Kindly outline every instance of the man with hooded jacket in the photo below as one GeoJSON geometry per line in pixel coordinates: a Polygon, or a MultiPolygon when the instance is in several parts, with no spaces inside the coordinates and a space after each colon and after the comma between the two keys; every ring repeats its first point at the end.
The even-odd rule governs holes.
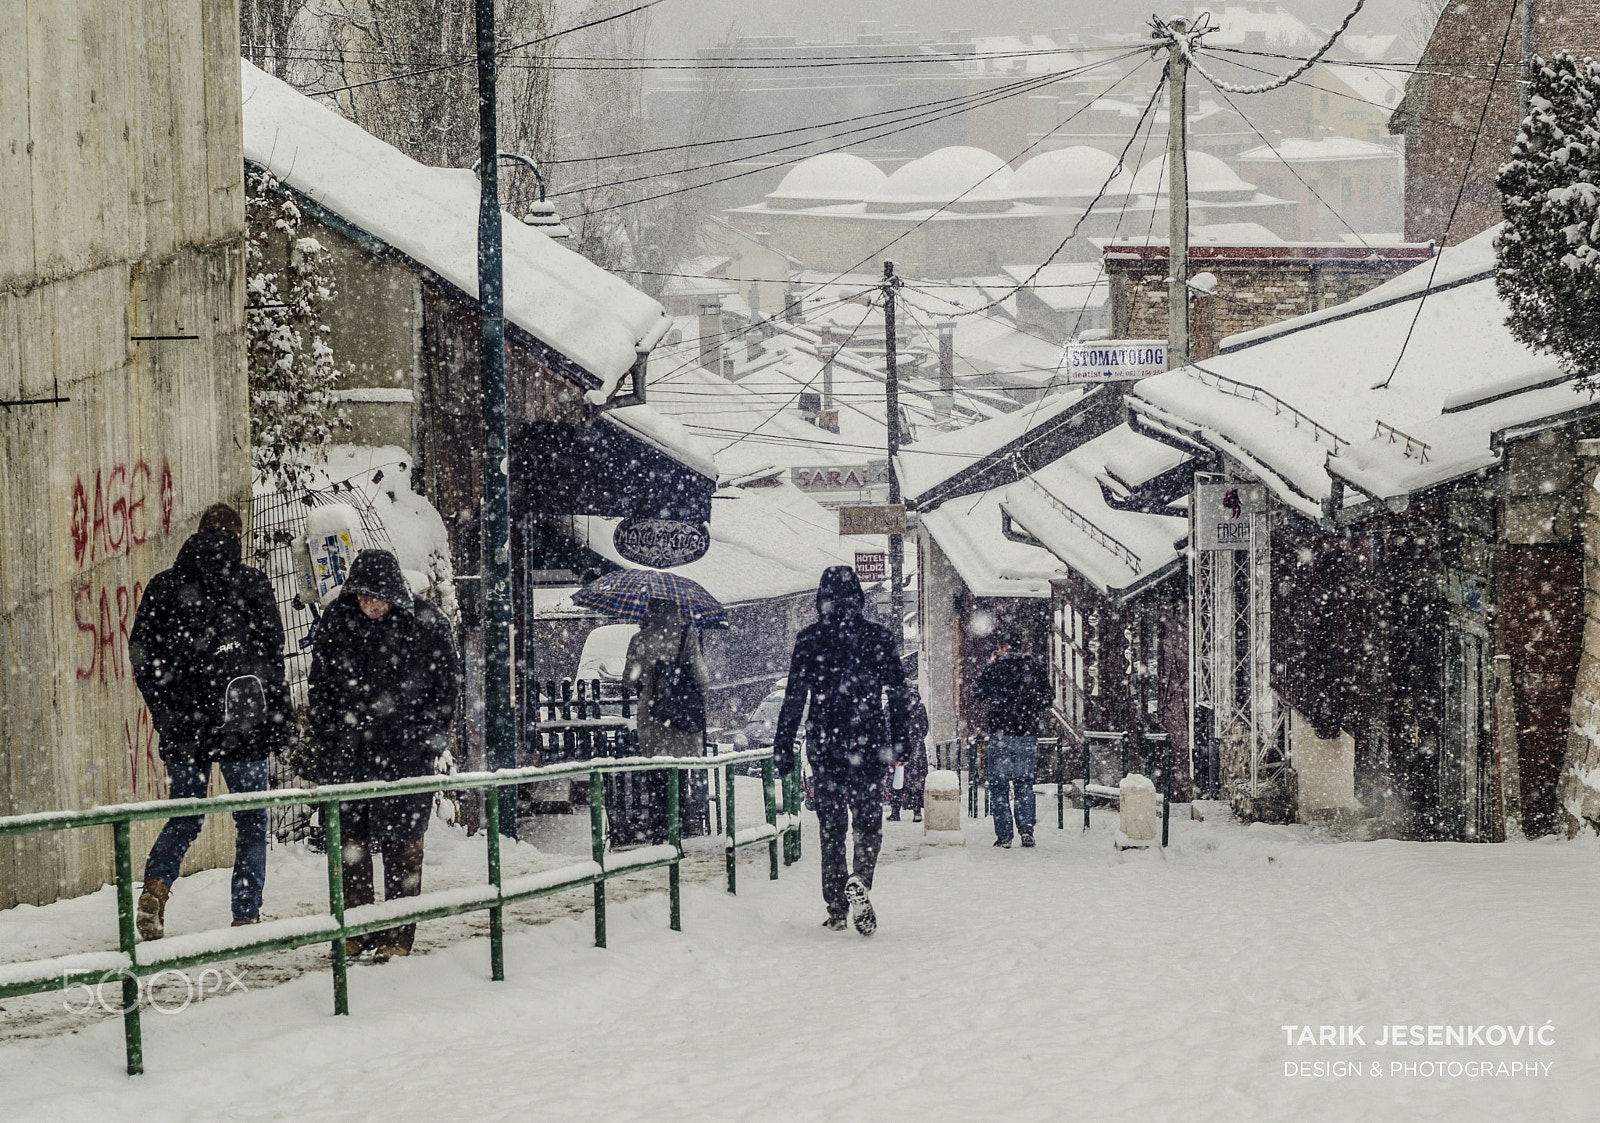
{"type": "MultiPolygon", "coordinates": [[[[310,766],[317,783],[348,783],[431,775],[447,745],[463,676],[449,621],[429,600],[412,595],[394,553],[368,548],[359,552],[339,593],[319,622],[308,681],[310,724],[320,746],[310,766]]],[[[424,838],[433,799],[431,792],[348,802],[340,805],[345,905],[349,908],[374,902],[373,854],[382,853],[385,900],[420,894],[424,838]]],[[[349,940],[349,951],[371,950],[379,961],[411,953],[416,926],[412,923],[349,940]]]]}
{"type": "MultiPolygon", "coordinates": [[[[230,792],[262,791],[268,787],[268,756],[285,745],[294,725],[283,662],[284,634],[269,581],[264,572],[241,563],[242,520],[234,508],[220,502],[203,511],[197,532],[185,541],[172,568],[155,575],[140,600],[128,641],[131,669],[157,731],[171,799],[206,796],[213,761],[217,762],[230,792]]],[[[164,934],[164,910],[184,856],[202,828],[201,815],[168,819],[148,855],[137,913],[137,928],[142,939],[160,939],[164,934]]],[[[236,852],[232,882],[233,925],[253,924],[259,919],[265,877],[267,814],[264,808],[235,812],[236,852]]]]}
{"type": "Polygon", "coordinates": [[[822,888],[828,915],[825,927],[841,931],[853,909],[855,926],[862,935],[872,935],[877,920],[868,896],[882,839],[882,784],[888,766],[905,759],[909,724],[906,687],[894,638],[888,629],[863,618],[864,596],[852,568],[839,565],[823,571],[817,594],[818,621],[798,632],[774,743],[775,767],[781,776],[795,767],[794,743],[803,711],[806,716],[806,751],[813,775],[820,836],[822,888]],[[854,864],[846,864],[845,835],[854,824],[854,864]]]}

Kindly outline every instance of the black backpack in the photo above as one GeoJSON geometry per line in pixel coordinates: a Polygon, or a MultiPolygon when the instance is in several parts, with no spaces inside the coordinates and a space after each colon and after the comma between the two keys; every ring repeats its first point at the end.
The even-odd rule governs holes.
{"type": "Polygon", "coordinates": [[[654,665],[649,712],[651,719],[674,730],[704,731],[706,727],[704,695],[686,653],[686,644],[689,628],[685,624],[676,657],[673,661],[657,660],[654,665]]]}

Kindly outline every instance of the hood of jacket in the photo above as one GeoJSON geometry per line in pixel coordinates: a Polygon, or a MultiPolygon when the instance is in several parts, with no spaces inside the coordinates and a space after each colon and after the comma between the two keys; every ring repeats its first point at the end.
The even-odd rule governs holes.
{"type": "Polygon", "coordinates": [[[392,552],[379,549],[365,549],[360,551],[351,566],[349,574],[341,590],[341,594],[362,595],[378,598],[405,612],[413,612],[414,600],[397,558],[392,552]]]}
{"type": "Polygon", "coordinates": [[[824,570],[820,580],[817,595],[817,609],[820,617],[838,620],[861,615],[865,597],[858,578],[853,568],[846,566],[834,566],[824,570]]]}
{"type": "Polygon", "coordinates": [[[240,539],[228,530],[209,530],[195,533],[183,543],[173,568],[185,583],[199,582],[203,585],[225,588],[232,583],[242,565],[240,539]]]}

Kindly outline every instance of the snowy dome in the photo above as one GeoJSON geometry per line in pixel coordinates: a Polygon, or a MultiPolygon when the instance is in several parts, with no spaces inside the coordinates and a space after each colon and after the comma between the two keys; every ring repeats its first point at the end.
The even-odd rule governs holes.
{"type": "MultiPolygon", "coordinates": [[[[1188,157],[1188,185],[1191,198],[1212,202],[1237,202],[1250,200],[1256,193],[1256,187],[1242,179],[1220,159],[1209,154],[1190,150],[1188,157]]],[[[1132,189],[1135,194],[1164,196],[1168,194],[1168,179],[1165,156],[1158,156],[1147,162],[1134,176],[1132,189]]]]}
{"type": "Polygon", "coordinates": [[[954,146],[941,149],[904,165],[889,176],[880,191],[866,200],[872,209],[892,211],[937,208],[966,212],[1003,210],[1010,205],[1015,174],[1000,156],[976,147],[954,146]]]}
{"type": "MultiPolygon", "coordinates": [[[[1013,182],[1012,195],[1017,200],[1043,204],[1065,201],[1085,202],[1094,198],[1111,176],[1119,161],[1111,153],[1085,146],[1073,146],[1037,155],[1017,171],[1013,182]]],[[[1107,196],[1122,198],[1132,191],[1132,177],[1125,172],[1117,175],[1106,189],[1107,196]]]]}
{"type": "Polygon", "coordinates": [[[860,202],[882,190],[888,178],[882,170],[864,158],[843,152],[833,152],[810,157],[800,162],[787,173],[776,189],[765,197],[769,205],[783,206],[812,207],[860,202]]]}

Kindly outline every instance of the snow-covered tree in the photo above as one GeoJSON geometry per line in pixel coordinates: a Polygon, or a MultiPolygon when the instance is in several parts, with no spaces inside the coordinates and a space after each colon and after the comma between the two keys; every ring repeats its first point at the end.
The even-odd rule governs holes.
{"type": "Polygon", "coordinates": [[[267,172],[251,172],[247,187],[247,345],[253,465],[257,478],[285,491],[309,486],[334,432],[348,425],[335,409],[333,391],[337,376],[325,312],[336,294],[327,269],[330,253],[316,238],[303,233],[303,216],[293,197],[267,172]]]}
{"type": "Polygon", "coordinates": [[[1600,63],[1560,53],[1548,59],[1534,58],[1528,115],[1523,122],[1511,160],[1501,168],[1497,181],[1503,200],[1506,224],[1497,241],[1497,290],[1512,310],[1507,322],[1515,337],[1534,349],[1556,355],[1566,368],[1581,375],[1579,385],[1586,389],[1600,387],[1600,259],[1600,63]]]}

